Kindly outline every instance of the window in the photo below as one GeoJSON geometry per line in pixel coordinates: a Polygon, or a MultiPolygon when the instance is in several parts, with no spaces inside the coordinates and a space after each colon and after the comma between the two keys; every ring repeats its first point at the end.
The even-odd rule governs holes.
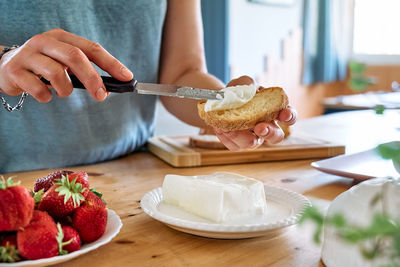
{"type": "Polygon", "coordinates": [[[400,20],[399,16],[400,4],[400,0],[355,0],[354,11],[353,53],[353,58],[357,60],[372,64],[396,64],[400,65],[400,20]]]}

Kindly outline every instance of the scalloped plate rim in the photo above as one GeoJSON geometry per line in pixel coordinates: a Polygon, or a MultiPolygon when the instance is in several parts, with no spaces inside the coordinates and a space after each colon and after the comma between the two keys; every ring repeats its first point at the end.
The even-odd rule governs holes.
{"type": "MultiPolygon", "coordinates": [[[[287,204],[283,196],[287,196],[291,197],[292,202],[290,206],[294,210],[292,215],[273,222],[262,224],[223,225],[222,224],[195,222],[173,217],[158,211],[157,206],[162,202],[162,191],[161,187],[156,188],[148,192],[142,197],[141,206],[144,212],[154,219],[163,223],[169,227],[179,230],[179,228],[185,228],[184,232],[207,237],[222,238],[231,238],[230,235],[234,238],[239,234],[248,233],[248,237],[260,236],[268,233],[274,230],[282,228],[296,224],[307,206],[311,205],[309,200],[305,196],[287,189],[265,184],[263,185],[267,193],[275,192],[267,197],[269,197],[283,205],[287,204]],[[223,234],[224,237],[214,236],[210,233],[218,233],[223,234]],[[149,203],[153,200],[154,204],[149,203]],[[280,197],[279,192],[282,196],[280,197]]],[[[245,234],[240,237],[236,238],[246,238],[245,234]]]]}

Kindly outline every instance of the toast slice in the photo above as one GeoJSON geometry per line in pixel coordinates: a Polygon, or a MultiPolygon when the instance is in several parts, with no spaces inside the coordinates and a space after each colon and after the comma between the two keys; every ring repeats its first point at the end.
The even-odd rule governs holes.
{"type": "Polygon", "coordinates": [[[216,135],[206,134],[204,135],[198,135],[190,136],[189,139],[189,145],[192,147],[202,148],[209,149],[227,149],[224,144],[222,144],[216,135]]]}
{"type": "Polygon", "coordinates": [[[281,110],[287,107],[288,103],[288,98],[282,88],[278,87],[272,87],[268,88],[260,87],[256,94],[249,102],[238,108],[205,112],[204,108],[206,101],[200,101],[198,104],[198,112],[200,117],[204,120],[206,124],[220,129],[225,131],[244,130],[252,129],[259,122],[276,120],[281,110]]]}

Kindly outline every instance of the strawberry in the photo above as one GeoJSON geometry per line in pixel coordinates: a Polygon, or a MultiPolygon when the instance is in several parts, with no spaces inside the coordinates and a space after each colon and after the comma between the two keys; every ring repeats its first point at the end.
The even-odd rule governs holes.
{"type": "Polygon", "coordinates": [[[90,190],[87,196],[86,196],[84,204],[86,205],[99,206],[104,208],[106,207],[106,203],[105,202],[102,198],[102,194],[98,192],[94,189],[90,189],[90,190]]]}
{"type": "Polygon", "coordinates": [[[13,184],[12,177],[8,178],[6,182],[1,175],[0,186],[0,231],[16,231],[25,226],[29,224],[30,220],[31,220],[34,208],[34,201],[28,190],[21,186],[19,186],[19,182],[13,184]]]}
{"type": "Polygon", "coordinates": [[[38,205],[38,209],[41,210],[46,211],[52,216],[56,219],[60,219],[70,214],[85,200],[85,196],[89,193],[89,188],[88,177],[85,172],[78,172],[68,175],[64,176],[60,179],[56,179],[53,186],[44,194],[42,199],[38,205]]]}
{"type": "MultiPolygon", "coordinates": [[[[61,254],[64,254],[73,252],[79,250],[81,246],[81,240],[79,235],[77,231],[73,228],[69,226],[62,226],[63,238],[61,241],[63,245],[62,246],[62,250],[61,254]]],[[[59,226],[61,224],[58,224],[58,228],[59,226]]]]}
{"type": "Polygon", "coordinates": [[[51,187],[56,179],[61,179],[62,177],[63,176],[73,173],[72,171],[64,170],[60,170],[51,173],[45,177],[40,178],[35,181],[34,188],[34,192],[37,192],[41,190],[42,188],[44,192],[45,192],[51,187]]]}
{"type": "Polygon", "coordinates": [[[4,236],[1,240],[0,245],[0,262],[15,262],[20,260],[19,254],[17,248],[16,234],[15,233],[13,234],[4,236]]]}
{"type": "Polygon", "coordinates": [[[35,210],[32,220],[24,229],[18,231],[17,236],[17,242],[18,250],[21,256],[27,259],[32,260],[51,257],[59,255],[59,244],[57,240],[58,231],[57,226],[54,221],[46,212],[42,211],[35,210]]]}
{"type": "Polygon", "coordinates": [[[85,242],[91,242],[96,240],[101,237],[104,233],[106,228],[107,222],[107,211],[104,207],[89,205],[83,205],[76,209],[73,215],[73,221],[72,226],[78,231],[82,241],[85,242]]]}

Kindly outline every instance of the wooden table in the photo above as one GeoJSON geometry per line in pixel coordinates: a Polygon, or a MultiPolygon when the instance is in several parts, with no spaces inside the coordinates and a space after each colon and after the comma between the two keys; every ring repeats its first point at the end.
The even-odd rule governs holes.
{"type": "MultiPolygon", "coordinates": [[[[313,229],[308,226],[301,227],[295,226],[289,227],[278,236],[270,237],[262,237],[240,240],[221,240],[198,237],[173,230],[151,218],[141,210],[139,201],[145,193],[161,185],[165,175],[170,173],[184,175],[207,174],[216,171],[229,171],[257,178],[267,184],[271,184],[290,189],[303,194],[322,207],[326,207],[332,199],[352,186],[354,180],[322,173],[310,167],[311,160],[289,161],[190,168],[173,168],[145,151],[119,159],[94,165],[68,168],[77,171],[86,171],[92,174],[91,185],[104,193],[109,208],[115,210],[122,219],[123,227],[120,233],[108,244],[94,251],[61,265],[62,266],[233,266],[322,266],[320,259],[320,247],[313,244],[311,238],[313,229]]],[[[346,144],[348,154],[375,147],[378,143],[399,139],[400,135],[400,113],[396,111],[388,111],[383,115],[377,115],[372,111],[353,111],[333,114],[300,121],[293,127],[293,131],[301,130],[329,140],[346,144]]],[[[31,188],[35,179],[49,174],[49,170],[15,173],[25,186],[31,188]]]]}

